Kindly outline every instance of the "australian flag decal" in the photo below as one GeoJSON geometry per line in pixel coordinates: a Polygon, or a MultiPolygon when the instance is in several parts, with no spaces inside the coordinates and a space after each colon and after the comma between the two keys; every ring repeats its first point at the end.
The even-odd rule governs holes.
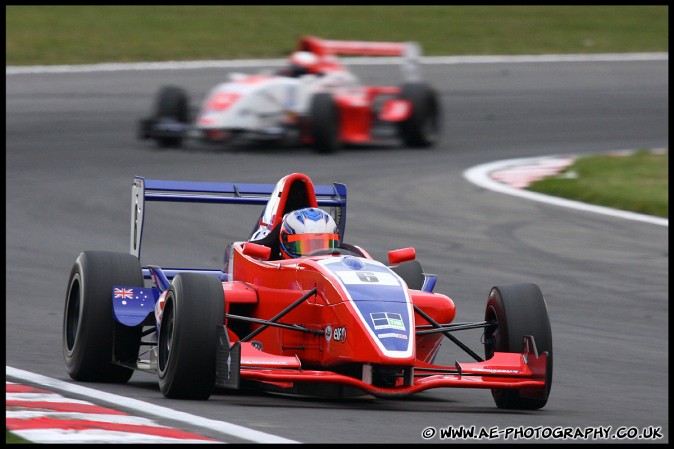
{"type": "Polygon", "coordinates": [[[141,323],[148,315],[154,311],[154,306],[159,294],[154,288],[115,286],[112,292],[113,311],[117,321],[128,326],[135,326],[141,323]]]}
{"type": "Polygon", "coordinates": [[[133,288],[114,288],[114,298],[117,299],[133,299],[133,295],[134,293],[133,288]]]}

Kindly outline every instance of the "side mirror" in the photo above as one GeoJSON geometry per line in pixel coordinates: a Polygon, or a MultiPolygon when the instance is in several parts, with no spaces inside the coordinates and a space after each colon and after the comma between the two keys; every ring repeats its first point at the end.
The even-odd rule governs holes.
{"type": "Polygon", "coordinates": [[[400,263],[415,260],[416,256],[415,248],[411,247],[407,247],[409,248],[404,248],[400,249],[392,250],[388,252],[389,262],[392,265],[396,265],[400,263]]]}
{"type": "Polygon", "coordinates": [[[267,261],[270,257],[271,253],[271,249],[270,247],[250,242],[245,242],[243,248],[243,254],[251,257],[267,261]]]}

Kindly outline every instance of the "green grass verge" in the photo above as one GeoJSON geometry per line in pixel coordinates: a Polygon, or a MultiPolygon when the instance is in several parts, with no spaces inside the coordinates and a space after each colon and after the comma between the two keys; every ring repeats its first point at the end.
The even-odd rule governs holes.
{"type": "Polygon", "coordinates": [[[6,5],[6,65],[67,64],[114,62],[286,57],[301,35],[314,35],[330,39],[418,41],[426,55],[543,54],[549,53],[668,52],[668,6],[577,6],[506,6],[492,5],[470,6],[437,5],[419,6],[368,5],[320,6],[316,5],[286,6],[257,5],[249,6],[143,6],[131,5],[109,6],[34,6],[6,5]]]}
{"type": "Polygon", "coordinates": [[[31,442],[22,438],[6,429],[6,443],[9,444],[30,444],[31,442]]]}
{"type": "Polygon", "coordinates": [[[668,217],[668,153],[659,154],[644,150],[628,155],[606,155],[583,157],[576,159],[573,164],[560,172],[557,176],[548,178],[532,183],[528,190],[536,192],[618,209],[662,217],[668,217]]]}

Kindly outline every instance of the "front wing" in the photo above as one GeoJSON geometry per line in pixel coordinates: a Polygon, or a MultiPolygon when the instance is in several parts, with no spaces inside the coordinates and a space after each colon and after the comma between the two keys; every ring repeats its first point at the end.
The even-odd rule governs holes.
{"type": "Polygon", "coordinates": [[[464,363],[456,362],[454,367],[429,364],[418,361],[411,371],[410,382],[398,382],[396,386],[388,387],[376,386],[369,382],[364,368],[363,380],[327,370],[303,370],[300,361],[297,357],[278,356],[262,352],[248,342],[236,342],[231,346],[222,329],[220,342],[216,385],[228,388],[238,388],[240,380],[257,381],[280,387],[291,388],[294,383],[304,383],[342,385],[358,389],[376,397],[387,398],[408,396],[428,389],[448,387],[453,388],[512,389],[522,390],[532,397],[544,392],[546,387],[547,352],[538,354],[532,337],[526,336],[523,353],[496,352],[492,358],[482,362],[464,363]]]}

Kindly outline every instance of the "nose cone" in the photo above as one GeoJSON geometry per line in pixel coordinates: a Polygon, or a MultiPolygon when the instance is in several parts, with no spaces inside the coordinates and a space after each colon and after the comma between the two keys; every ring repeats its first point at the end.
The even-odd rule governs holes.
{"type": "Polygon", "coordinates": [[[413,310],[406,285],[398,276],[382,263],[373,260],[349,256],[338,258],[321,260],[319,263],[324,266],[341,287],[345,302],[357,319],[361,328],[378,349],[383,357],[396,359],[407,358],[413,356],[414,338],[414,329],[413,310]]]}

